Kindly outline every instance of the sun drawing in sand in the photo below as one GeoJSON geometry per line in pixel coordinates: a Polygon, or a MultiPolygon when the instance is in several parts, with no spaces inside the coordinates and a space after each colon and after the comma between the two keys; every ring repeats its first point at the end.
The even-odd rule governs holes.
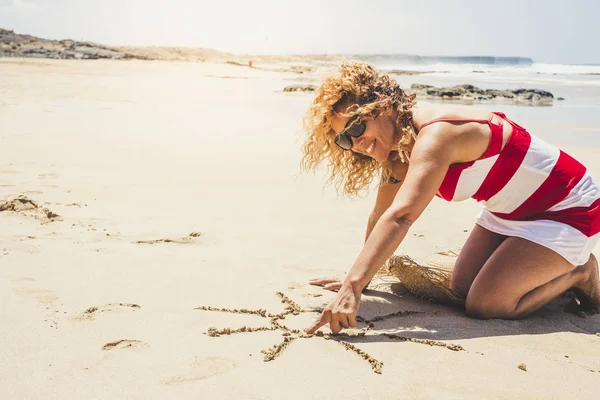
{"type": "Polygon", "coordinates": [[[304,339],[319,338],[336,342],[355,353],[368,362],[375,373],[382,374],[383,362],[376,359],[350,342],[353,339],[366,336],[371,338],[382,337],[392,340],[417,343],[432,346],[444,347],[450,350],[457,351],[464,350],[463,346],[425,339],[410,338],[388,333],[376,331],[374,323],[390,318],[415,314],[415,311],[401,311],[367,320],[358,315],[357,320],[366,324],[365,328],[348,332],[350,333],[327,334],[317,331],[314,335],[309,335],[298,329],[291,329],[280,322],[289,315],[298,315],[302,313],[313,313],[323,311],[318,309],[304,309],[281,292],[277,293],[285,307],[283,312],[275,314],[263,309],[254,310],[217,308],[208,306],[201,306],[194,309],[198,310],[257,315],[270,320],[269,326],[255,327],[244,326],[234,329],[230,328],[218,329],[211,326],[205,334],[212,337],[242,333],[266,331],[282,331],[283,341],[266,350],[262,350],[265,362],[274,360],[294,341],[298,339],[304,339]]]}

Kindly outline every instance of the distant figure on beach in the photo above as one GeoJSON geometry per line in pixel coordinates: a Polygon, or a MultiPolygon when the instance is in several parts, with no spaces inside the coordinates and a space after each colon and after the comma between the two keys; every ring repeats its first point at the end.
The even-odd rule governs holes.
{"type": "MultiPolygon", "coordinates": [[[[331,179],[349,195],[355,195],[376,179],[380,179],[376,202],[368,220],[364,247],[344,279],[317,279],[310,282],[338,292],[336,297],[306,331],[310,334],[328,323],[334,334],[344,328],[355,327],[362,291],[402,242],[410,228],[435,196],[454,202],[472,198],[485,205],[460,253],[451,277],[450,288],[465,297],[466,313],[474,318],[519,319],[540,308],[567,290],[574,290],[587,309],[600,313],[600,298],[598,262],[591,252],[600,237],[600,186],[584,165],[564,152],[534,136],[502,113],[461,106],[441,106],[417,103],[415,95],[405,93],[394,79],[361,62],[343,64],[337,74],[326,79],[318,89],[305,119],[307,135],[303,148],[302,168],[309,171],[325,160],[330,167],[331,179]]],[[[356,218],[340,213],[340,218],[356,218]]]]}

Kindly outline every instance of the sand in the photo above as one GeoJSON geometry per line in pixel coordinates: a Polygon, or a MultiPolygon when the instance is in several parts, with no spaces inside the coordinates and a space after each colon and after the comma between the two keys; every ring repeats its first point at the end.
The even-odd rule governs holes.
{"type": "MultiPolygon", "coordinates": [[[[25,210],[8,205],[0,214],[0,399],[197,399],[329,399],[333,398],[388,399],[535,399],[596,399],[600,389],[600,316],[583,318],[562,311],[568,299],[561,297],[524,321],[472,320],[460,308],[430,303],[413,297],[392,277],[378,277],[363,297],[358,327],[333,336],[327,328],[312,337],[301,333],[335,295],[307,284],[311,278],[344,274],[360,250],[375,192],[356,200],[338,198],[332,188],[323,188],[324,174],[299,174],[301,118],[312,97],[310,93],[282,93],[282,88],[300,79],[297,74],[210,63],[18,60],[0,63],[0,204],[28,204],[25,210]]],[[[450,204],[435,199],[397,251],[419,260],[437,252],[459,248],[470,232],[479,206],[473,202],[450,204]]],[[[600,177],[597,148],[568,148],[600,177]]],[[[303,76],[301,83],[314,83],[314,78],[303,76]]],[[[552,106],[534,112],[552,112],[552,106]]]]}

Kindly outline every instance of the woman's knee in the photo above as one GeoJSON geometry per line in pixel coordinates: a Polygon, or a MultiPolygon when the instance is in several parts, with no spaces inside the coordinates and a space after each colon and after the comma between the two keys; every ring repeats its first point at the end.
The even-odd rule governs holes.
{"type": "Polygon", "coordinates": [[[466,313],[471,317],[479,319],[513,319],[519,317],[514,315],[515,307],[509,304],[505,304],[488,295],[478,295],[475,293],[469,293],[466,299],[465,305],[466,313]]]}
{"type": "Polygon", "coordinates": [[[489,319],[489,309],[477,299],[474,299],[475,296],[467,296],[465,304],[465,310],[467,315],[474,318],[481,319],[489,319]]]}

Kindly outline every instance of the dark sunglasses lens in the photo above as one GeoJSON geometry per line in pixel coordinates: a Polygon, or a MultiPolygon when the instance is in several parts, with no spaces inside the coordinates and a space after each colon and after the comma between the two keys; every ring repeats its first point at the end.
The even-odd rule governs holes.
{"type": "Polygon", "coordinates": [[[366,126],[366,125],[364,121],[360,121],[351,125],[345,132],[346,133],[351,136],[357,138],[355,137],[359,137],[364,133],[366,126]]]}
{"type": "Polygon", "coordinates": [[[339,146],[341,148],[345,150],[350,150],[352,147],[352,142],[350,138],[350,137],[345,134],[340,134],[342,135],[337,135],[335,139],[335,144],[339,146]]]}

